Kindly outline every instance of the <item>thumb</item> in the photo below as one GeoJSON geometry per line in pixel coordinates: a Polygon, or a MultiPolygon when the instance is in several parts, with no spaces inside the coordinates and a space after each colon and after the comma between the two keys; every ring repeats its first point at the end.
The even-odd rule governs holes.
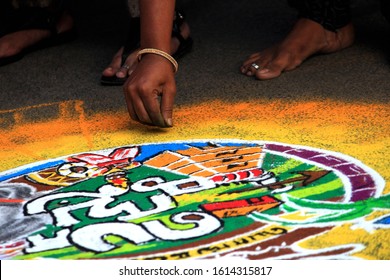
{"type": "Polygon", "coordinates": [[[174,99],[176,92],[176,88],[175,86],[170,89],[165,90],[161,100],[161,113],[165,122],[166,126],[171,127],[173,126],[173,113],[174,99]]]}

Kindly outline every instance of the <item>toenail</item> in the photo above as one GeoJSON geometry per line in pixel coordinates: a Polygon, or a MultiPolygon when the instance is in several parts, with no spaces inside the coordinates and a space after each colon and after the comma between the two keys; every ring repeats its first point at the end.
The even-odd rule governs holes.
{"type": "Polygon", "coordinates": [[[269,72],[271,70],[267,69],[263,69],[259,71],[260,74],[264,74],[269,72]]]}

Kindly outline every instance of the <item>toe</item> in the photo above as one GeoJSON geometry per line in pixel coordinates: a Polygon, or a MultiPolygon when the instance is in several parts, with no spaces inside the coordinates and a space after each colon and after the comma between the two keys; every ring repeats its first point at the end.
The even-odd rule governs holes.
{"type": "Polygon", "coordinates": [[[112,68],[114,67],[109,66],[105,69],[104,70],[102,74],[105,76],[112,76],[117,72],[112,68]]]}
{"type": "Polygon", "coordinates": [[[114,56],[111,62],[108,66],[108,67],[103,70],[103,75],[108,77],[113,76],[120,70],[122,62],[122,59],[123,47],[119,49],[119,50],[114,56]]]}
{"type": "Polygon", "coordinates": [[[242,65],[240,68],[241,73],[250,76],[252,76],[256,70],[252,66],[253,63],[260,65],[260,55],[258,55],[247,59],[242,65]]]}
{"type": "Polygon", "coordinates": [[[248,59],[249,61],[249,59],[258,58],[259,57],[261,53],[260,52],[256,52],[258,53],[255,53],[249,56],[248,59]]]}
{"type": "Polygon", "coordinates": [[[286,64],[281,62],[282,61],[271,61],[271,62],[263,66],[260,70],[256,71],[256,78],[260,80],[266,80],[275,78],[280,76],[282,72],[286,69],[286,64]]]}
{"type": "Polygon", "coordinates": [[[117,70],[116,75],[119,78],[124,78],[131,74],[137,66],[138,62],[136,54],[138,52],[134,52],[129,55],[119,69],[117,70]]]}
{"type": "Polygon", "coordinates": [[[120,68],[116,73],[116,76],[119,78],[125,78],[127,76],[128,68],[125,68],[124,67],[120,68]]]}
{"type": "Polygon", "coordinates": [[[265,68],[261,70],[256,72],[256,78],[260,80],[266,80],[275,78],[280,76],[282,72],[281,69],[277,68],[268,67],[270,68],[265,68]]]}

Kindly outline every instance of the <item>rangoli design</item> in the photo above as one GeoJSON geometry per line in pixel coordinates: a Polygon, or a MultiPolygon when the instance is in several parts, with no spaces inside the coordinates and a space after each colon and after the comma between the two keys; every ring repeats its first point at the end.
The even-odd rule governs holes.
{"type": "Polygon", "coordinates": [[[248,259],[305,259],[309,258],[342,259],[356,258],[369,245],[353,242],[334,244],[326,241],[326,234],[335,234],[343,228],[358,232],[363,231],[368,234],[383,230],[382,236],[390,234],[390,196],[382,194],[385,183],[381,176],[358,160],[342,154],[307,147],[257,141],[218,141],[178,142],[132,145],[88,153],[83,153],[23,166],[0,174],[0,214],[2,222],[0,237],[0,259],[40,259],[44,258],[63,259],[169,259],[174,260],[196,258],[200,259],[233,256],[248,259]]]}

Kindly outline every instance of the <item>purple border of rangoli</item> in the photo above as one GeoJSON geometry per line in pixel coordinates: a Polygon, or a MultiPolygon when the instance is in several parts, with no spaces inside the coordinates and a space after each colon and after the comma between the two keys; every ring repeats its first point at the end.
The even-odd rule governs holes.
{"type": "Polygon", "coordinates": [[[287,156],[295,156],[328,167],[344,175],[350,181],[351,193],[349,201],[354,202],[372,197],[378,194],[378,184],[374,177],[361,166],[355,163],[336,156],[329,152],[323,151],[309,150],[302,147],[292,146],[274,143],[264,143],[264,149],[281,153],[287,156]]]}

